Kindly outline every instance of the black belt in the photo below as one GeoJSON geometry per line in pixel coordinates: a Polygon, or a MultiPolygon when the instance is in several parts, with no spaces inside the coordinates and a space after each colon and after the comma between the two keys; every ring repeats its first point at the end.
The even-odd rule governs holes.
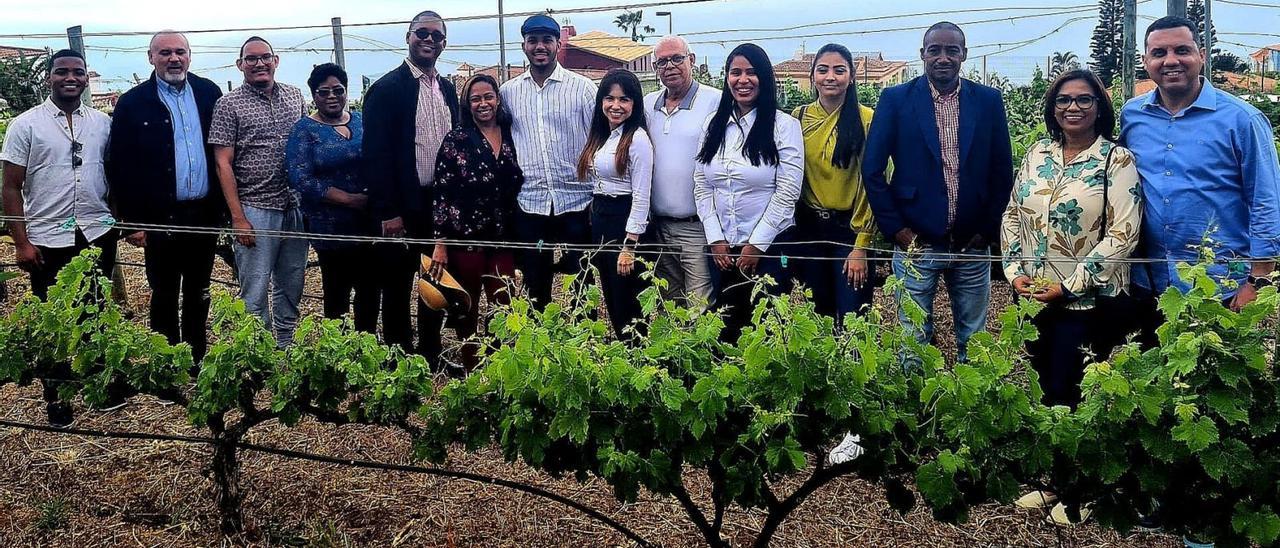
{"type": "Polygon", "coordinates": [[[695,215],[684,217],[675,217],[656,215],[653,218],[658,221],[672,223],[696,222],[700,222],[700,218],[695,213],[695,215]]]}

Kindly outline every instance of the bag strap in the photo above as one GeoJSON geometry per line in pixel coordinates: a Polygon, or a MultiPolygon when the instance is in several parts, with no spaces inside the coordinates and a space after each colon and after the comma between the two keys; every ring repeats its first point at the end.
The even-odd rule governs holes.
{"type": "Polygon", "coordinates": [[[1108,215],[1107,215],[1109,203],[1109,172],[1112,155],[1116,147],[1115,143],[1110,143],[1110,148],[1107,153],[1104,165],[1103,178],[1103,199],[1101,217],[1101,230],[1099,238],[1099,242],[1106,237],[1108,229],[1108,215]]]}

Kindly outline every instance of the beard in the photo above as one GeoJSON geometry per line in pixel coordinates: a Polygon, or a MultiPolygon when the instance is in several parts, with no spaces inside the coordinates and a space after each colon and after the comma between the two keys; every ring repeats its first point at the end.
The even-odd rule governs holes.
{"type": "Polygon", "coordinates": [[[157,71],[157,76],[166,83],[174,86],[178,86],[184,84],[186,80],[186,72],[179,74],[172,74],[165,71],[157,71]]]}

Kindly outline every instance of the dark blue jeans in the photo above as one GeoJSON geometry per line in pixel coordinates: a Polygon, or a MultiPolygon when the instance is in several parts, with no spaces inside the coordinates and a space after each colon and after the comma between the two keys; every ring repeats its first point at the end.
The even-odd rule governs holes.
{"type": "Polygon", "coordinates": [[[626,237],[626,223],[631,210],[632,198],[628,196],[614,196],[595,195],[591,208],[591,243],[602,246],[592,255],[592,263],[599,272],[607,312],[615,334],[619,339],[629,340],[633,337],[623,331],[642,315],[638,297],[644,286],[640,278],[639,263],[629,276],[623,276],[617,273],[618,247],[626,237]]]}

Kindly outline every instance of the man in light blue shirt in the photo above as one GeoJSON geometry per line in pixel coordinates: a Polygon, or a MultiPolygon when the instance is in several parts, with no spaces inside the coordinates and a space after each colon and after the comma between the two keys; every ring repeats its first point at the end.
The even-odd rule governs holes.
{"type": "Polygon", "coordinates": [[[193,88],[185,85],[185,81],[174,85],[161,78],[156,78],[157,94],[171,115],[174,144],[176,191],[176,199],[181,202],[204,198],[208,194],[209,182],[208,167],[201,122],[193,88]]]}
{"type": "Polygon", "coordinates": [[[1206,54],[1197,46],[1194,23],[1184,18],[1165,17],[1147,28],[1144,66],[1159,88],[1151,93],[1128,101],[1121,113],[1121,141],[1135,154],[1145,199],[1143,241],[1145,257],[1157,260],[1134,270],[1135,292],[1155,296],[1170,286],[1188,290],[1177,274],[1177,262],[1194,262],[1203,238],[1210,238],[1218,261],[1209,271],[1218,281],[1232,280],[1222,287],[1223,296],[1236,311],[1256,298],[1258,289],[1269,284],[1275,256],[1280,253],[1280,174],[1271,126],[1263,114],[1248,103],[1217,89],[1200,76],[1206,54]]]}

